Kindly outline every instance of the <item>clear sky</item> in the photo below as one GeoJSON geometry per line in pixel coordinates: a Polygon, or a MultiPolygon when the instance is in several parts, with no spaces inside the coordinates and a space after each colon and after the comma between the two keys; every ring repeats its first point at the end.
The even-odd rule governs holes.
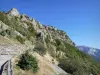
{"type": "Polygon", "coordinates": [[[77,45],[84,45],[97,48],[100,48],[100,0],[0,0],[0,10],[8,11],[9,9],[14,8],[19,9],[17,10],[21,13],[24,13],[31,17],[35,18],[37,20],[41,22],[39,23],[51,25],[57,27],[59,29],[66,31],[66,32],[69,36],[76,44],[77,45]]]}

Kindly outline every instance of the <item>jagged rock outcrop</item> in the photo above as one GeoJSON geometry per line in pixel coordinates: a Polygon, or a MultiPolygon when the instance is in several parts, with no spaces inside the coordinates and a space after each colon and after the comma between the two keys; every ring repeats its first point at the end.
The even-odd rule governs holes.
{"type": "Polygon", "coordinates": [[[1,21],[0,22],[0,31],[1,31],[5,30],[9,28],[9,26],[8,26],[1,21]]]}
{"type": "Polygon", "coordinates": [[[17,9],[16,8],[12,8],[9,12],[8,10],[8,14],[12,16],[19,16],[19,13],[17,9]]]}
{"type": "Polygon", "coordinates": [[[25,14],[22,14],[21,17],[21,21],[28,21],[25,14]]]}

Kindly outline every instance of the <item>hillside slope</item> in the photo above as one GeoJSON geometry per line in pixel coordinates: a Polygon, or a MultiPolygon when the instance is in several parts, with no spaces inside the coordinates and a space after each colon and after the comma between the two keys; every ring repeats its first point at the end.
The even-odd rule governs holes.
{"type": "Polygon", "coordinates": [[[77,46],[77,48],[78,48],[82,51],[88,54],[94,58],[95,60],[99,62],[100,60],[100,49],[98,49],[86,46],[77,46]]]}
{"type": "MultiPolygon", "coordinates": [[[[68,73],[72,75],[89,75],[91,74],[96,75],[100,75],[100,64],[92,60],[92,58],[86,54],[80,51],[75,47],[75,43],[71,40],[65,32],[56,28],[52,26],[40,24],[39,22],[32,18],[31,18],[24,14],[19,14],[19,12],[14,8],[12,9],[6,13],[7,12],[0,12],[0,35],[7,38],[11,40],[13,39],[13,40],[18,42],[22,45],[24,46],[24,50],[20,49],[22,53],[19,52],[18,55],[17,55],[12,59],[12,63],[16,61],[16,62],[17,63],[13,64],[14,68],[14,75],[19,75],[19,74],[28,75],[30,74],[30,75],[34,74],[33,75],[37,74],[38,75],[48,75],[50,72],[50,75],[68,75],[68,73]],[[34,73],[29,70],[30,71],[25,70],[21,70],[23,69],[17,65],[20,59],[20,56],[23,55],[24,51],[25,51],[28,50],[31,54],[32,55],[38,60],[38,64],[39,68],[37,73],[34,73]],[[17,70],[16,68],[17,66],[17,70]],[[29,74],[27,74],[28,72],[29,74]],[[35,53],[36,52],[38,53],[35,53]],[[66,71],[63,71],[64,70],[66,71]]],[[[26,61],[34,59],[35,58],[30,59],[26,59],[29,57],[25,57],[25,60],[26,61]]],[[[24,65],[23,63],[22,65],[24,65]]],[[[29,63],[30,65],[30,62],[29,63]]]]}

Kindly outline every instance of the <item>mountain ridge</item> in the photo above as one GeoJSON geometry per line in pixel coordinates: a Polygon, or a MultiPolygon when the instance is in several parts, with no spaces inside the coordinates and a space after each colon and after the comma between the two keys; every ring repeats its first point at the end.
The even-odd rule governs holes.
{"type": "Polygon", "coordinates": [[[95,60],[100,61],[100,55],[99,52],[100,54],[100,49],[95,48],[86,46],[77,46],[78,49],[88,54],[94,58],[95,60]]]}
{"type": "MultiPolygon", "coordinates": [[[[33,71],[25,71],[28,69],[32,70],[35,67],[29,67],[32,65],[34,66],[34,64],[29,64],[31,63],[30,61],[34,61],[35,60],[28,59],[26,60],[25,58],[27,58],[32,57],[32,59],[35,59],[31,56],[37,57],[35,58],[39,61],[37,62],[40,69],[36,68],[34,69],[37,70],[39,71],[34,75],[48,75],[46,74],[55,75],[69,75],[67,74],[76,75],[88,75],[92,74],[95,75],[99,75],[100,73],[99,63],[98,63],[95,61],[88,55],[81,51],[75,47],[75,44],[64,31],[58,29],[52,26],[49,26],[41,24],[41,23],[33,18],[31,18],[24,14],[19,14],[19,13],[15,8],[13,9],[6,13],[7,12],[0,12],[0,37],[2,36],[4,39],[5,37],[11,41],[16,41],[24,46],[24,48],[19,51],[22,51],[16,54],[19,54],[15,56],[12,60],[13,65],[14,73],[13,75],[21,74],[19,75],[27,74],[25,75],[31,74],[29,75],[35,74],[31,72],[33,71]],[[21,61],[21,56],[23,56],[24,55],[24,56],[25,62],[27,62],[27,61],[30,63],[27,63],[28,65],[29,66],[25,66],[26,64],[24,64],[22,60],[21,61]],[[24,52],[28,51],[30,55],[25,57],[24,52]],[[41,64],[41,62],[44,62],[52,64],[52,65],[41,64]],[[56,68],[59,67],[60,69],[60,71],[56,68]],[[36,51],[37,55],[35,55],[35,53],[36,51]],[[25,70],[21,67],[23,66],[25,70]],[[50,66],[54,65],[53,66],[53,67],[50,66]],[[63,71],[61,70],[62,68],[63,70],[63,71]],[[15,61],[16,63],[13,62],[15,61]],[[18,64],[20,65],[17,65],[18,64]]],[[[26,55],[28,55],[27,53],[26,55]]],[[[36,61],[35,62],[36,64],[36,61]]]]}

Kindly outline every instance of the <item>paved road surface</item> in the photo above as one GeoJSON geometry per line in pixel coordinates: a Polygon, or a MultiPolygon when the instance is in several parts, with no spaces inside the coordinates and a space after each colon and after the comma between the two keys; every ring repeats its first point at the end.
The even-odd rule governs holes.
{"type": "Polygon", "coordinates": [[[0,55],[0,67],[8,60],[10,60],[12,56],[10,55],[0,55]]]}
{"type": "MultiPolygon", "coordinates": [[[[5,65],[8,61],[6,61],[1,67],[0,71],[0,75],[4,74],[3,73],[3,70],[5,65]]],[[[7,74],[6,73],[6,75],[7,75],[7,74]]]]}
{"type": "Polygon", "coordinates": [[[11,59],[12,56],[10,55],[0,55],[0,75],[2,71],[2,67],[3,69],[5,62],[6,64],[6,61],[11,59]]]}

